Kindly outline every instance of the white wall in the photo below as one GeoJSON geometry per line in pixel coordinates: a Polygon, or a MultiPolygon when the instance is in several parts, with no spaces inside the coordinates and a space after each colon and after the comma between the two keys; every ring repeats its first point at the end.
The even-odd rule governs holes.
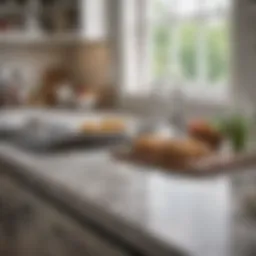
{"type": "Polygon", "coordinates": [[[59,49],[54,47],[45,47],[29,45],[27,46],[20,46],[16,45],[8,45],[0,46],[0,67],[11,67],[18,68],[24,74],[25,82],[25,86],[31,87],[39,85],[40,79],[43,72],[49,66],[57,64],[62,62],[63,56],[63,49],[59,49]]]}
{"type": "Polygon", "coordinates": [[[234,16],[233,20],[234,24],[233,28],[234,33],[233,42],[234,51],[233,60],[233,84],[235,101],[241,104],[246,104],[249,100],[254,101],[254,105],[256,106],[256,26],[255,28],[256,20],[256,2],[253,6],[252,1],[240,0],[234,0],[234,16]]]}

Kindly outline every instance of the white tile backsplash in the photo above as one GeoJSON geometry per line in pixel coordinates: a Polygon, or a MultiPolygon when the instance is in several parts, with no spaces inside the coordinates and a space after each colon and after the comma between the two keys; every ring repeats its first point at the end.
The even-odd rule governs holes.
{"type": "Polygon", "coordinates": [[[63,49],[55,47],[47,47],[25,46],[9,46],[5,45],[4,47],[0,47],[0,67],[8,67],[12,68],[19,69],[22,74],[24,82],[22,86],[31,87],[39,85],[41,76],[45,69],[51,65],[54,65],[62,62],[63,56],[63,49]]]}

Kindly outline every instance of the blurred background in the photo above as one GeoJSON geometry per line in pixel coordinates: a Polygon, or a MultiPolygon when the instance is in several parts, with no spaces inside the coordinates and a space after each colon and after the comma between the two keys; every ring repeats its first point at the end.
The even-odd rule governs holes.
{"type": "Polygon", "coordinates": [[[171,93],[172,88],[180,87],[186,95],[187,115],[204,115],[213,114],[237,103],[248,105],[252,104],[254,73],[253,67],[254,63],[254,8],[253,1],[225,0],[202,1],[196,0],[165,1],[161,0],[122,1],[108,0],[83,1],[53,0],[2,0],[0,4],[0,45],[1,67],[0,71],[1,89],[15,87],[16,101],[25,106],[52,105],[56,106],[57,88],[70,87],[75,91],[75,98],[79,98],[80,106],[84,94],[94,94],[101,95],[100,105],[116,104],[120,107],[133,111],[144,113],[150,107],[149,96],[156,90],[171,93]]]}
{"type": "MultiPolygon", "coordinates": [[[[126,218],[163,241],[179,240],[197,256],[228,256],[229,242],[241,240],[250,256],[256,254],[255,229],[245,235],[256,216],[256,196],[255,189],[247,191],[248,186],[255,188],[253,173],[255,164],[256,128],[256,71],[256,0],[0,0],[0,136],[0,183],[5,184],[5,175],[10,178],[0,197],[0,225],[7,219],[8,226],[6,230],[0,227],[5,242],[13,218],[8,219],[11,211],[1,215],[2,205],[15,202],[12,211],[16,211],[15,201],[20,189],[35,197],[34,202],[41,200],[41,195],[35,194],[38,188],[43,195],[45,185],[21,188],[12,179],[11,172],[24,174],[29,183],[30,177],[39,175],[64,187],[85,201],[89,201],[114,215],[120,217],[123,224],[126,218]],[[209,159],[210,154],[216,158],[213,167],[221,174],[218,178],[204,180],[184,178],[179,179],[172,173],[187,160],[188,165],[196,159],[209,159]],[[151,167],[143,167],[149,172],[142,172],[135,160],[130,166],[119,161],[123,155],[113,155],[112,149],[102,148],[102,141],[106,139],[113,147],[114,139],[128,148],[127,152],[143,158],[151,167]],[[252,222],[243,222],[248,216],[240,217],[243,228],[240,239],[232,240],[231,214],[236,214],[236,207],[243,211],[247,202],[254,219],[252,222]],[[56,154],[36,154],[34,148],[46,149],[64,143],[67,151],[56,154]],[[237,168],[237,162],[240,173],[236,176],[223,175],[226,167],[237,168]],[[245,162],[250,164],[251,177],[243,175],[247,169],[245,162]],[[97,150],[84,152],[97,141],[97,150]],[[158,168],[164,166],[171,172],[166,175],[158,168]],[[237,189],[237,183],[243,183],[243,192],[237,189]],[[76,144],[74,151],[70,150],[70,142],[76,144]],[[24,166],[34,170],[27,175],[24,166]],[[233,187],[240,196],[233,198],[233,187]],[[227,161],[221,162],[223,156],[231,156],[227,161]],[[239,199],[248,195],[248,200],[239,199]],[[161,127],[168,128],[162,133],[161,127]],[[245,245],[249,239],[250,247],[245,245]]],[[[120,244],[127,240],[139,250],[135,253],[119,255],[137,255],[156,256],[177,254],[158,254],[160,246],[149,251],[148,241],[143,248],[148,253],[140,254],[141,247],[136,238],[139,233],[127,238],[131,233],[122,231],[117,224],[115,232],[109,229],[107,234],[114,233],[113,245],[122,236],[120,244]]],[[[80,218],[95,219],[101,229],[106,218],[89,211],[80,218]]],[[[43,234],[39,233],[33,249],[38,253],[38,242],[52,233],[52,228],[46,230],[43,234]]],[[[20,244],[25,255],[40,255],[27,253],[25,245],[31,241],[23,234],[20,244]]],[[[63,212],[73,206],[73,200],[68,197],[63,212]]],[[[47,201],[47,206],[42,206],[42,212],[48,207],[58,208],[58,204],[47,201]]],[[[42,223],[49,223],[47,219],[41,214],[42,223]]],[[[115,255],[102,252],[96,255],[115,255]]],[[[58,220],[50,214],[48,219],[58,220]]],[[[7,246],[7,251],[12,250],[12,246],[7,246]]],[[[32,226],[31,237],[35,234],[32,226]]],[[[12,245],[13,239],[6,240],[12,245]]],[[[75,253],[71,245],[71,254],[75,253]]]]}
{"type": "MultiPolygon", "coordinates": [[[[178,86],[183,88],[189,101],[195,97],[196,104],[193,105],[196,111],[199,97],[203,105],[206,96],[211,99],[211,104],[206,104],[210,111],[219,110],[219,104],[227,105],[231,102],[235,85],[240,83],[235,79],[231,80],[231,74],[235,67],[240,65],[239,56],[240,52],[244,51],[243,56],[250,52],[250,46],[244,48],[239,42],[250,36],[250,20],[243,20],[244,13],[250,9],[243,1],[221,0],[208,1],[192,0],[148,0],[132,1],[97,0],[93,1],[43,0],[1,0],[0,5],[0,71],[1,89],[12,91],[13,100],[24,106],[57,106],[57,91],[64,87],[71,87],[75,92],[75,96],[81,104],[82,94],[99,94],[101,98],[101,105],[110,105],[116,103],[120,106],[137,111],[142,111],[146,110],[147,99],[154,89],[171,92],[171,89],[178,86]],[[242,9],[233,6],[244,5],[242,9]],[[246,25],[246,31],[240,28],[246,25]],[[233,51],[237,44],[239,49],[233,51]],[[145,101],[141,105],[142,97],[145,101]],[[231,56],[233,60],[231,66],[231,56]]],[[[251,65],[246,63],[239,72],[241,78],[245,74],[244,67],[251,65]]],[[[4,106],[15,104],[1,102],[4,106]]],[[[247,68],[246,73],[251,73],[247,68]]]]}

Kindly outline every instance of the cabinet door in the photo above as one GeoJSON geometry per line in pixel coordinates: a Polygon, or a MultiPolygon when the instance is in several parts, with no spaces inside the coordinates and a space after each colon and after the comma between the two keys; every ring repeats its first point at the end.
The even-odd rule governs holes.
{"type": "Polygon", "coordinates": [[[0,176],[0,185],[1,189],[0,196],[0,255],[30,256],[81,256],[129,256],[126,252],[117,246],[109,243],[107,239],[100,237],[92,230],[88,228],[82,227],[73,219],[50,204],[34,194],[32,190],[27,189],[14,180],[6,176],[0,176]]]}

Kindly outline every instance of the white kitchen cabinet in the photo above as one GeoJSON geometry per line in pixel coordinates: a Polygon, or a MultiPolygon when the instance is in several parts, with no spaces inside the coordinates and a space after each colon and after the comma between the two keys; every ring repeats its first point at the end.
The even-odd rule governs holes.
{"type": "Polygon", "coordinates": [[[71,217],[50,203],[42,199],[33,193],[33,191],[25,187],[14,179],[6,175],[0,174],[0,255],[17,256],[70,256],[74,255],[79,256],[129,256],[124,250],[109,242],[107,236],[105,239],[97,234],[91,229],[80,225],[71,217]]]}
{"type": "Polygon", "coordinates": [[[106,0],[50,0],[0,0],[0,20],[4,22],[8,27],[3,29],[0,28],[0,43],[5,44],[51,44],[76,43],[85,41],[99,41],[106,40],[107,34],[107,15],[106,0]],[[10,25],[10,22],[12,22],[11,15],[15,15],[20,21],[10,25]]]}

